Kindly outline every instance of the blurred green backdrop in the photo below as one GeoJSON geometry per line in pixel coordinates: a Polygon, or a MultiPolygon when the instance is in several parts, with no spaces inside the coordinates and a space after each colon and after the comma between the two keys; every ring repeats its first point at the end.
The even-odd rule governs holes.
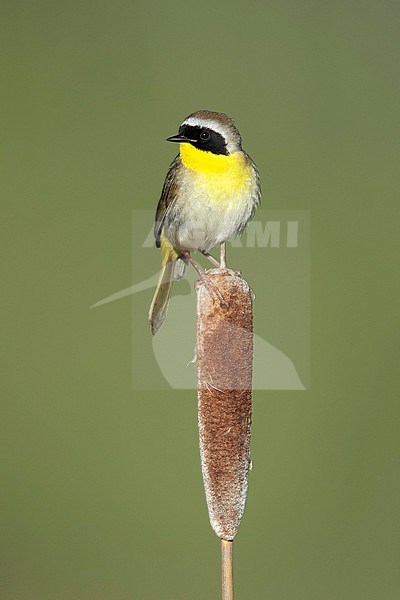
{"type": "MultiPolygon", "coordinates": [[[[398,103],[398,2],[311,2],[182,2],[26,1],[2,3],[1,33],[2,91],[2,284],[1,305],[2,327],[2,561],[1,598],[8,600],[173,600],[217,598],[219,594],[219,544],[208,523],[199,465],[195,392],[137,392],[131,384],[131,297],[94,310],[87,308],[99,299],[132,284],[131,210],[154,208],[174,149],[164,141],[188,113],[203,107],[234,116],[249,150],[259,165],[264,187],[264,208],[311,211],[311,388],[302,392],[257,392],[254,397],[253,460],[247,509],[236,542],[236,587],[238,600],[389,599],[398,598],[398,520],[399,490],[396,423],[400,414],[395,391],[396,355],[394,309],[398,284],[394,266],[398,234],[396,185],[398,150],[394,136],[398,103]]],[[[152,289],[141,294],[144,326],[133,333],[149,348],[146,314],[152,289]]],[[[149,252],[149,275],[158,270],[159,254],[149,252]]],[[[268,284],[256,294],[268,300],[268,284]]]]}

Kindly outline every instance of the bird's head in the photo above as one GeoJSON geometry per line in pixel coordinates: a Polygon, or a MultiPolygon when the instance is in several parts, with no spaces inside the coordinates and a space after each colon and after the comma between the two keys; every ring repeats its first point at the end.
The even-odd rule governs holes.
{"type": "Polygon", "coordinates": [[[184,121],[180,127],[178,135],[167,138],[167,141],[182,143],[188,143],[200,150],[218,155],[228,155],[241,150],[241,137],[232,119],[223,113],[201,110],[190,114],[184,121]]]}

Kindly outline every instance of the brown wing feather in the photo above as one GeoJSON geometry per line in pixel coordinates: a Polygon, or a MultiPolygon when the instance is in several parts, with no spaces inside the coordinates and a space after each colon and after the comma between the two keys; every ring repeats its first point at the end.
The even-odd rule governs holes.
{"type": "Polygon", "coordinates": [[[178,155],[171,164],[167,173],[164,183],[160,199],[157,206],[155,218],[154,235],[156,239],[156,246],[160,247],[161,244],[160,239],[163,225],[167,214],[176,198],[177,186],[177,172],[181,162],[180,156],[178,155]]]}

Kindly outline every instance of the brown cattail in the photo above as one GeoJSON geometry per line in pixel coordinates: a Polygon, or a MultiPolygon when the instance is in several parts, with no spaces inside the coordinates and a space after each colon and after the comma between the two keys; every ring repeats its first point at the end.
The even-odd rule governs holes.
{"type": "Polygon", "coordinates": [[[217,269],[207,272],[211,284],[207,287],[202,281],[197,284],[197,361],[198,383],[198,414],[201,463],[207,503],[211,525],[217,535],[224,540],[233,540],[237,532],[244,510],[247,492],[250,454],[253,332],[252,291],[246,281],[234,271],[217,269]],[[225,302],[220,301],[221,294],[225,302]]]}

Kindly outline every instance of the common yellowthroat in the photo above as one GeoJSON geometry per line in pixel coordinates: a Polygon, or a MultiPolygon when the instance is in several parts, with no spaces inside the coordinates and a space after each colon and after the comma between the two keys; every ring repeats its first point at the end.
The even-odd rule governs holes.
{"type": "Polygon", "coordinates": [[[242,148],[241,136],[232,119],[223,113],[202,110],[190,114],[183,122],[177,135],[167,138],[167,141],[179,143],[179,153],[169,167],[156,212],[154,232],[157,247],[161,248],[162,266],[157,286],[149,313],[150,328],[154,336],[165,319],[173,281],[182,278],[186,265],[189,261],[207,283],[206,277],[191,255],[194,251],[201,251],[215,266],[226,269],[225,242],[240,235],[253,216],[261,198],[260,178],[255,163],[242,148]],[[210,255],[209,251],[220,243],[220,263],[210,255]]]}

